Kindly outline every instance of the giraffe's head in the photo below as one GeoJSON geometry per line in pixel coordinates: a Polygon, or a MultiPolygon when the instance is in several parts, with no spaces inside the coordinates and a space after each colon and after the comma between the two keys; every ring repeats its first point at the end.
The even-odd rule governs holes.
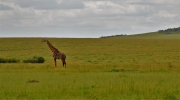
{"type": "Polygon", "coordinates": [[[41,40],[41,42],[45,42],[49,41],[45,38],[41,40]]]}

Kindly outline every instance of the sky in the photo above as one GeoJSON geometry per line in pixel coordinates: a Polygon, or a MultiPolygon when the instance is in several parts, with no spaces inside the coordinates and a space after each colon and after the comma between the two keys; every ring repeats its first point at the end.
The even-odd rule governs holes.
{"type": "Polygon", "coordinates": [[[169,28],[180,27],[180,0],[0,0],[0,37],[63,37],[86,38],[97,38],[103,36],[117,35],[124,34],[129,35],[156,31],[169,28]]]}

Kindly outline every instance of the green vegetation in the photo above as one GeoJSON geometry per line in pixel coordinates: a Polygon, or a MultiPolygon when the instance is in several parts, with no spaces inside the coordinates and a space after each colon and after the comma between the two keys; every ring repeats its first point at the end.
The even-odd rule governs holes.
{"type": "Polygon", "coordinates": [[[147,73],[129,72],[84,72],[86,73],[74,72],[69,73],[67,72],[57,72],[33,73],[0,73],[1,82],[1,86],[0,97],[2,99],[170,99],[172,98],[176,100],[180,99],[180,90],[179,86],[180,82],[179,80],[180,76],[179,74],[165,73],[153,73],[145,72],[147,73]],[[35,80],[35,82],[26,82],[30,80],[35,80]]]}
{"type": "Polygon", "coordinates": [[[126,34],[120,34],[122,35],[118,35],[106,36],[102,36],[99,38],[106,38],[119,37],[126,36],[126,34]]]}
{"type": "Polygon", "coordinates": [[[14,58],[7,59],[1,58],[0,59],[0,63],[18,63],[20,61],[14,58]]]}
{"type": "Polygon", "coordinates": [[[49,38],[48,40],[60,51],[67,55],[67,67],[65,70],[62,66],[61,60],[57,60],[57,69],[55,70],[51,51],[48,47],[46,43],[41,42],[41,38],[0,38],[0,51],[1,53],[0,58],[16,58],[23,62],[24,59],[28,59],[37,54],[47,60],[43,64],[19,63],[0,63],[0,99],[104,99],[112,100],[125,99],[151,99],[180,100],[180,41],[179,34],[174,34],[177,36],[172,36],[171,34],[167,34],[149,33],[151,34],[146,34],[114,38],[84,39],[62,38],[49,38]]]}
{"type": "Polygon", "coordinates": [[[39,57],[35,56],[34,57],[29,59],[23,60],[24,63],[44,63],[45,59],[43,57],[39,57]]]}
{"type": "Polygon", "coordinates": [[[165,30],[161,30],[157,31],[160,33],[167,34],[180,34],[180,27],[176,28],[170,28],[165,30]]]}

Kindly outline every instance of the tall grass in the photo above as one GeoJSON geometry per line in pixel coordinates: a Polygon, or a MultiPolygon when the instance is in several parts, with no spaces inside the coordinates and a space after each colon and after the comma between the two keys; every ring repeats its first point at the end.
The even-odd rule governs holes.
{"type": "Polygon", "coordinates": [[[65,70],[62,66],[61,60],[57,60],[57,70],[54,69],[54,63],[51,50],[48,47],[46,43],[42,43],[40,38],[0,38],[0,51],[1,53],[0,58],[17,58],[22,61],[36,55],[43,57],[47,61],[42,64],[20,63],[12,63],[0,64],[0,99],[116,99],[169,99],[176,100],[180,99],[180,73],[180,40],[176,39],[147,39],[133,38],[87,39],[70,39],[72,38],[64,39],[48,39],[59,51],[64,52],[67,56],[67,67],[65,70]],[[39,82],[27,82],[34,80],[39,82]]]}
{"type": "Polygon", "coordinates": [[[0,98],[3,99],[4,97],[8,99],[58,99],[114,99],[167,99],[172,98],[176,99],[180,98],[180,87],[179,89],[180,80],[179,82],[180,74],[162,73],[139,73],[133,72],[129,73],[119,72],[107,72],[93,73],[95,72],[89,73],[58,73],[53,73],[7,73],[0,73],[1,83],[1,87],[0,98]],[[28,80],[37,80],[40,82],[32,83],[27,83],[28,80]]]}

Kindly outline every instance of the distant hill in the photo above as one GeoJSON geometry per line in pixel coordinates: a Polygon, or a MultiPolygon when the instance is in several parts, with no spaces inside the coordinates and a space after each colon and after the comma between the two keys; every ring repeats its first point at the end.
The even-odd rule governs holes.
{"type": "Polygon", "coordinates": [[[139,34],[129,35],[123,34],[119,35],[105,36],[99,37],[102,38],[141,38],[156,39],[180,39],[180,27],[176,28],[169,28],[164,30],[160,30],[156,32],[143,33],[139,34]]]}
{"type": "Polygon", "coordinates": [[[180,34],[162,34],[158,32],[151,32],[149,33],[140,34],[132,35],[128,35],[125,37],[122,38],[138,38],[151,39],[180,39],[180,34]]]}

